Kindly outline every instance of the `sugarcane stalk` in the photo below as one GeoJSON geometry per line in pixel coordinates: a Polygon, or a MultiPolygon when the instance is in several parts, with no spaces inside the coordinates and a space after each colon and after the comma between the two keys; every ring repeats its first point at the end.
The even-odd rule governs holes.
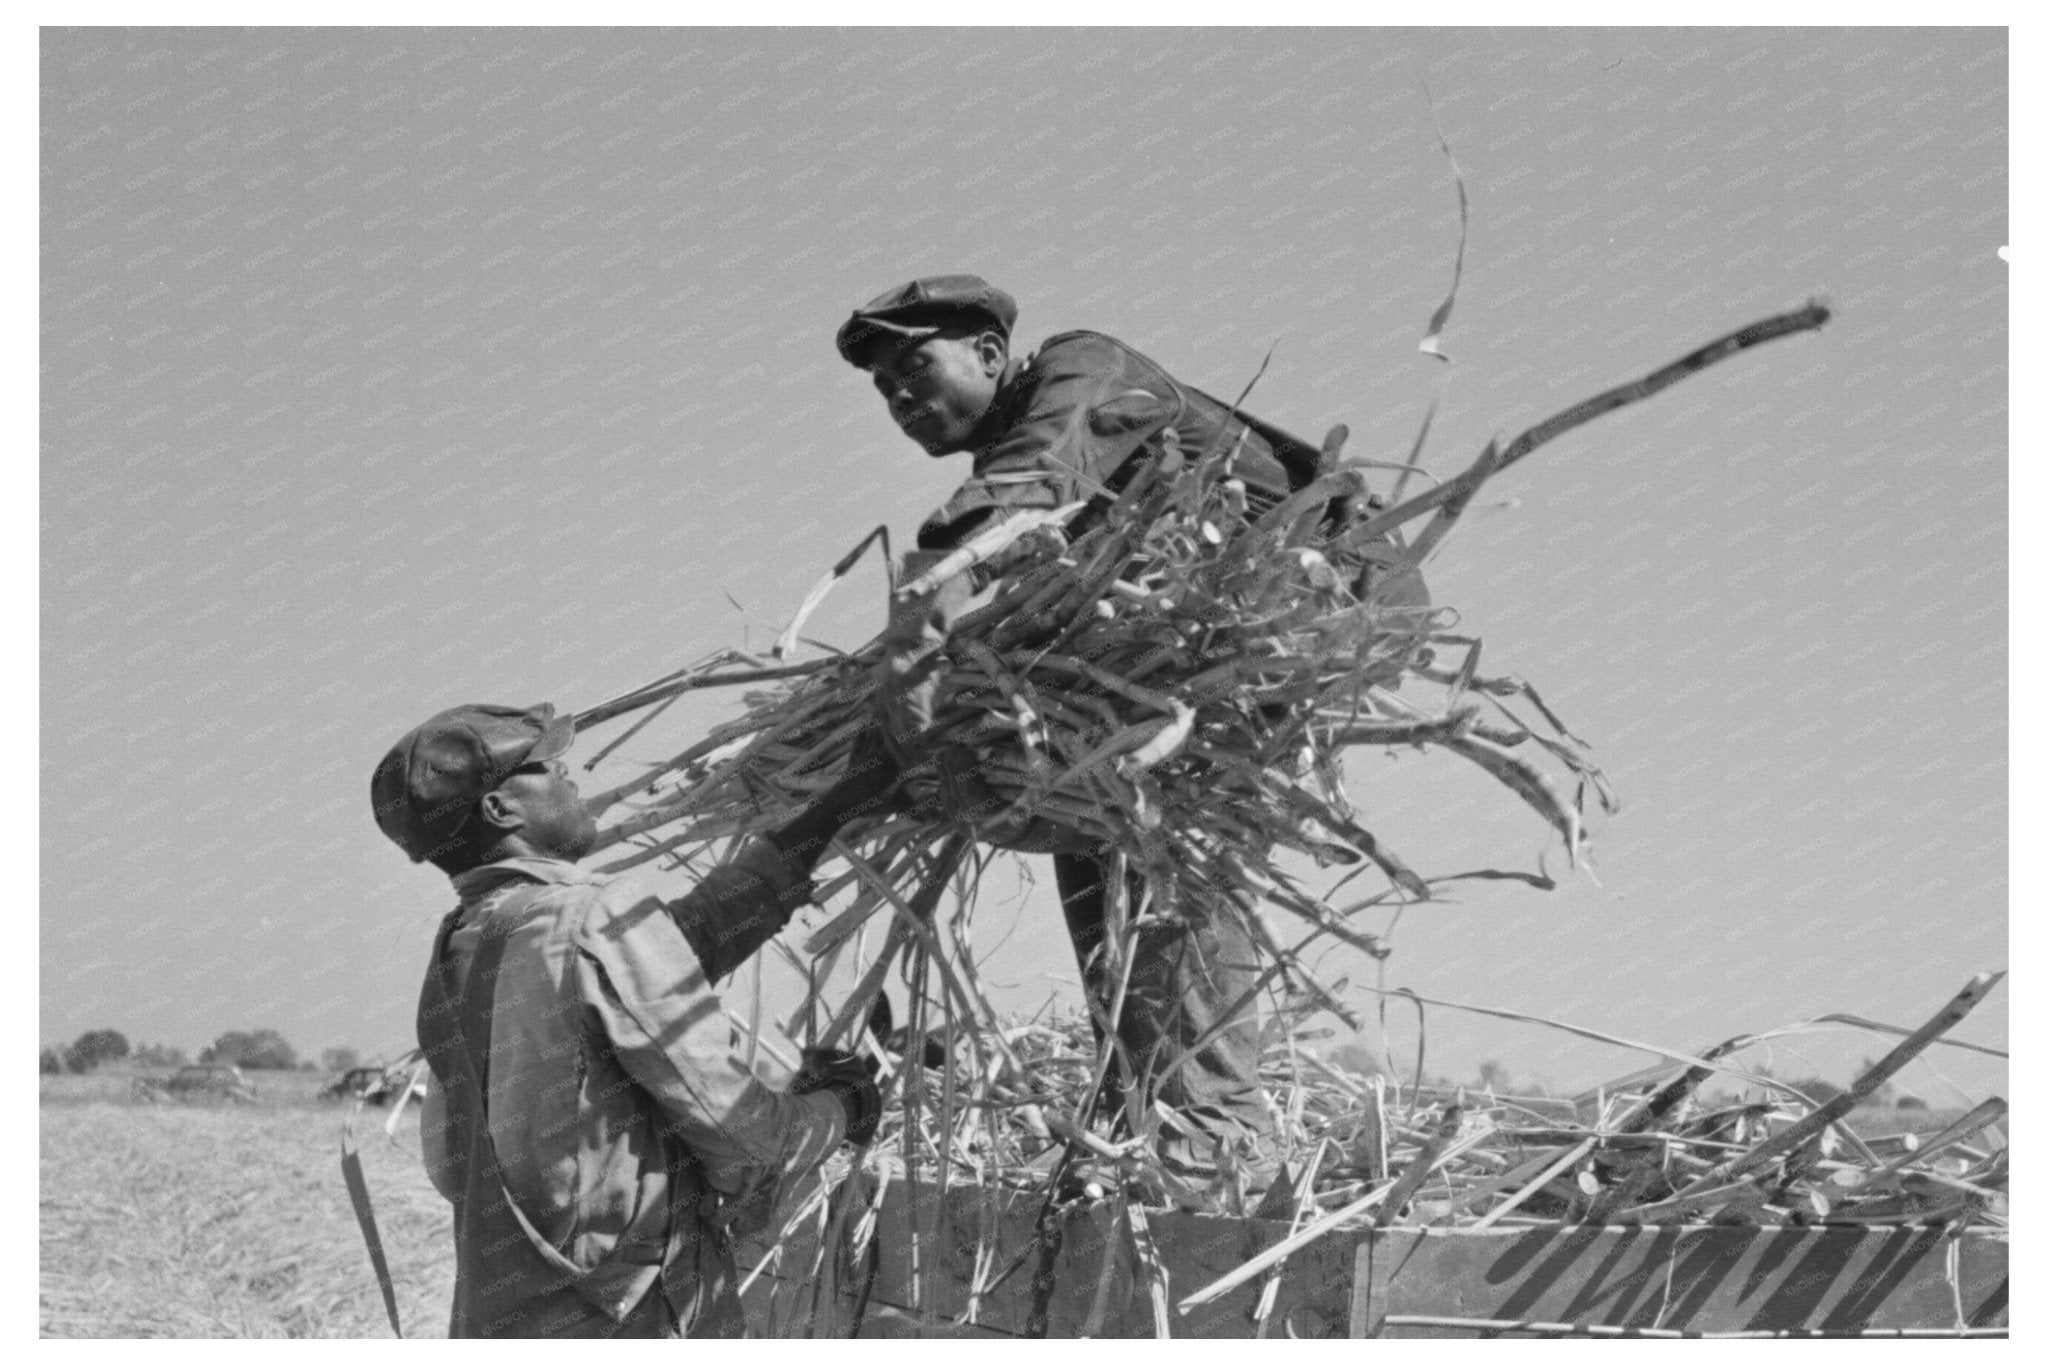
{"type": "Polygon", "coordinates": [[[577,713],[573,719],[578,732],[586,731],[604,722],[693,690],[750,684],[781,679],[804,677],[822,672],[837,663],[837,659],[824,659],[806,663],[754,668],[723,673],[704,673],[654,684],[577,713]]]}
{"type": "Polygon", "coordinates": [[[1849,1087],[1783,1131],[1755,1147],[1711,1176],[1701,1178],[1695,1185],[1703,1184],[1710,1179],[1730,1180],[1755,1171],[1779,1155],[1789,1153],[1811,1139],[1858,1104],[1940,1036],[1961,1021],[1995,988],[2005,972],[1978,973],[1953,999],[1911,1035],[1859,1076],[1849,1087]]]}
{"type": "Polygon", "coordinates": [[[1468,500],[1483,480],[1508,468],[1551,439],[1608,412],[1642,400],[1745,349],[1801,331],[1817,329],[1831,318],[1831,311],[1817,299],[1800,310],[1763,319],[1728,334],[1635,381],[1604,391],[1555,415],[1518,436],[1474,479],[1474,470],[1362,522],[1342,537],[1345,544],[1362,544],[1447,503],[1468,500]]]}
{"type": "Polygon", "coordinates": [[[1889,1178],[1910,1165],[1927,1160],[1968,1139],[1992,1124],[2002,1121],[2010,1109],[2003,1097],[1994,1097],[1980,1103],[1935,1134],[1923,1139],[1920,1146],[1882,1164],[1870,1177],[1873,1181],[1889,1178]]]}
{"type": "Polygon", "coordinates": [[[1422,1150],[1395,1182],[1387,1198],[1375,1214],[1374,1223],[1376,1227],[1385,1227],[1442,1161],[1447,1150],[1456,1138],[1463,1111],[1462,1104],[1453,1104],[1446,1107],[1434,1131],[1422,1150]]]}

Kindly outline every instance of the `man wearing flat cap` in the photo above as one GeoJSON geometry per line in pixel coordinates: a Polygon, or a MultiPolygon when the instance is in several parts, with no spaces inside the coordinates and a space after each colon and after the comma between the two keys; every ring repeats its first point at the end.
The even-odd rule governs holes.
{"type": "MultiPolygon", "coordinates": [[[[1316,477],[1319,449],[1175,379],[1152,360],[1105,334],[1074,330],[1049,337],[1028,360],[1012,354],[1010,338],[1019,310],[1013,297],[975,275],[919,278],[856,309],[836,337],[841,358],[868,373],[896,425],[931,456],[970,455],[969,477],[919,528],[917,570],[992,522],[1025,511],[1082,502],[1108,503],[1170,441],[1189,453],[1228,448],[1254,515],[1316,477]]],[[[1219,904],[1180,927],[1147,928],[1140,932],[1119,1031],[1146,1094],[1163,1100],[1200,1130],[1169,1134],[1163,1156],[1198,1173],[1210,1167],[1219,1144],[1250,1152],[1254,1172],[1268,1170],[1272,1129],[1257,1071],[1258,1028],[1250,1009],[1181,1061],[1250,992],[1257,976],[1250,934],[1230,908],[1219,904]]],[[[1105,976],[1105,867],[1093,855],[1055,854],[1056,881],[1087,989],[1106,1013],[1116,983],[1105,976]]],[[[892,621],[883,668],[897,685],[925,670],[965,599],[1029,551],[1021,547],[976,566],[971,577],[943,587],[926,611],[892,621]]],[[[1411,571],[1356,585],[1387,605],[1422,610],[1428,605],[1418,577],[1411,571]]],[[[1141,878],[1130,885],[1134,913],[1144,891],[1141,878]]]]}
{"type": "Polygon", "coordinates": [[[451,877],[460,902],[441,924],[422,991],[417,1033],[435,1079],[422,1120],[423,1151],[436,1188],[454,1204],[457,1266],[451,1337],[739,1336],[742,1332],[731,1240],[764,1224],[781,1191],[804,1177],[843,1140],[868,1141],[880,1116],[880,1097],[859,1064],[843,1054],[809,1054],[789,1092],[769,1088],[744,1065],[713,985],[765,943],[810,896],[809,873],[842,823],[887,801],[897,776],[886,754],[868,758],[785,827],[754,841],[673,903],[576,866],[598,835],[562,760],[574,728],[551,708],[465,705],[439,713],[403,737],[376,767],[371,792],[378,826],[416,862],[429,861],[451,877]]]}

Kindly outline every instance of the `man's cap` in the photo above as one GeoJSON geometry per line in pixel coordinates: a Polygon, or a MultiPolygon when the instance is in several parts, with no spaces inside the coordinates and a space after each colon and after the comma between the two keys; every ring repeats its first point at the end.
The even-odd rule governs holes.
{"type": "Polygon", "coordinates": [[[1008,338],[1019,310],[1013,297],[972,274],[926,277],[892,289],[857,309],[837,333],[837,347],[844,360],[860,369],[872,363],[874,348],[885,342],[893,346],[922,341],[948,327],[981,321],[994,323],[1008,338]]]}
{"type": "Polygon", "coordinates": [[[555,716],[551,703],[521,709],[485,704],[467,704],[440,712],[401,738],[379,763],[372,778],[373,811],[380,829],[416,863],[450,847],[482,797],[518,767],[559,756],[570,748],[574,737],[573,719],[555,716]]]}

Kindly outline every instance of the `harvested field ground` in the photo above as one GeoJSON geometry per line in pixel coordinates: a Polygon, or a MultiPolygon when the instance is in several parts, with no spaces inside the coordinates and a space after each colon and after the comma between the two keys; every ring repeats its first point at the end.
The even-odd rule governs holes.
{"type": "MultiPolygon", "coordinates": [[[[128,1075],[44,1078],[40,1114],[40,1329],[48,1337],[385,1337],[391,1331],[339,1169],[339,1137],[345,1108],[311,1098],[322,1077],[254,1073],[262,1104],[135,1102],[128,1075]]],[[[358,1141],[408,1336],[444,1336],[453,1278],[449,1211],[419,1166],[416,1116],[408,1111],[392,1141],[382,1133],[383,1111],[369,1110],[358,1126],[358,1141]]]]}
{"type": "MultiPolygon", "coordinates": [[[[42,1079],[40,1119],[40,1328],[47,1337],[385,1337],[390,1329],[339,1170],[339,1136],[345,1108],[313,1098],[323,1076],[253,1073],[261,1104],[137,1102],[129,1073],[42,1079]]],[[[358,1141],[397,1290],[401,1322],[408,1336],[444,1336],[453,1278],[449,1212],[419,1166],[416,1116],[409,1110],[391,1140],[382,1131],[384,1111],[368,1110],[358,1128],[358,1141]]],[[[1960,1111],[1868,1109],[1851,1120],[1865,1135],[1938,1129],[1960,1111]]]]}

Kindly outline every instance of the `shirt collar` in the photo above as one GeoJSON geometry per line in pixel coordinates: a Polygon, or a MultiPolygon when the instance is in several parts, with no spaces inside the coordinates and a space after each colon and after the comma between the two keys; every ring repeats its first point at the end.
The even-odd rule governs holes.
{"type": "Polygon", "coordinates": [[[989,406],[970,437],[967,448],[972,452],[977,465],[986,458],[991,447],[1015,422],[1016,414],[1010,411],[1018,396],[1020,381],[1030,368],[1035,357],[1027,358],[1011,356],[998,380],[997,390],[989,406]]]}
{"type": "Polygon", "coordinates": [[[465,902],[481,897],[511,878],[521,877],[547,884],[589,884],[603,882],[604,878],[564,860],[540,857],[516,857],[502,860],[467,870],[451,878],[452,885],[465,902]]]}

